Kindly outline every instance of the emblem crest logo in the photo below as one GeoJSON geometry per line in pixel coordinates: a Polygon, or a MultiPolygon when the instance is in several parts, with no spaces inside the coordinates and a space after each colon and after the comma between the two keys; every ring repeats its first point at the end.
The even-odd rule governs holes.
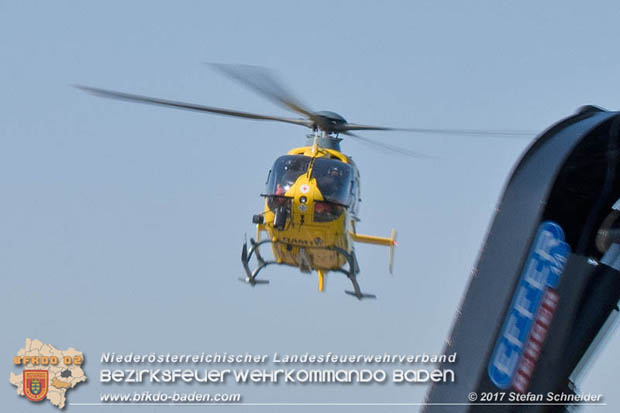
{"type": "Polygon", "coordinates": [[[23,370],[23,391],[25,396],[30,400],[36,402],[44,400],[48,392],[49,384],[49,372],[46,370],[23,370]]]}

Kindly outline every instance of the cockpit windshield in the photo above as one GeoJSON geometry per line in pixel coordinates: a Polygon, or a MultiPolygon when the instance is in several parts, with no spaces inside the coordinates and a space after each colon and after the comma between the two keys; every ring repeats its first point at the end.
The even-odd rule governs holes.
{"type": "Polygon", "coordinates": [[[318,188],[326,201],[337,203],[345,206],[349,206],[351,202],[351,191],[353,176],[353,167],[340,161],[324,158],[317,158],[312,169],[312,177],[316,179],[318,188]]]}
{"type": "Polygon", "coordinates": [[[271,171],[270,172],[266,188],[266,195],[272,195],[281,196],[285,194],[296,181],[299,176],[305,173],[312,158],[301,155],[287,155],[277,158],[271,171]]]}

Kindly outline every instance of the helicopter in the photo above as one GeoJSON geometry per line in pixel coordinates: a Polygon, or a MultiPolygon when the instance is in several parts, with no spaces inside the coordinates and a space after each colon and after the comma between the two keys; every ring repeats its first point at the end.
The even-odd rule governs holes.
{"type": "Polygon", "coordinates": [[[251,218],[256,227],[256,237],[242,244],[241,260],[245,275],[240,280],[252,286],[270,283],[257,275],[269,265],[285,265],[298,268],[302,273],[316,272],[318,276],[318,290],[323,293],[327,274],[331,272],[342,273],[349,279],[353,289],[344,292],[359,299],[377,297],[373,294],[363,293],[357,280],[360,269],[354,246],[356,242],[389,247],[389,272],[392,273],[396,230],[388,237],[365,235],[357,232],[355,223],[359,222],[360,184],[360,173],[352,157],[343,153],[340,147],[341,135],[386,150],[417,158],[429,158],[424,155],[396,146],[357,135],[352,131],[401,131],[417,133],[471,135],[522,135],[524,132],[477,130],[402,128],[368,125],[348,122],[340,115],[331,111],[313,111],[290,93],[267,69],[255,66],[209,63],[211,67],[282,107],[303,116],[299,118],[266,115],[163,99],[79,85],[74,86],[93,95],[114,99],[249,119],[281,122],[303,126],[312,130],[304,145],[293,149],[276,159],[268,175],[265,191],[259,195],[264,198],[263,210],[251,218]],[[265,259],[259,248],[270,243],[273,259],[265,259]],[[253,270],[250,265],[252,258],[256,259],[256,266],[253,270]]]}

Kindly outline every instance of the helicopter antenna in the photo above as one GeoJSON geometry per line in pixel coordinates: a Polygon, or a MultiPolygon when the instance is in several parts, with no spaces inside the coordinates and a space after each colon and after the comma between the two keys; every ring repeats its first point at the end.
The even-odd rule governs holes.
{"type": "Polygon", "coordinates": [[[312,155],[313,157],[317,156],[318,152],[319,142],[319,138],[318,134],[315,134],[314,141],[312,147],[312,155]]]}

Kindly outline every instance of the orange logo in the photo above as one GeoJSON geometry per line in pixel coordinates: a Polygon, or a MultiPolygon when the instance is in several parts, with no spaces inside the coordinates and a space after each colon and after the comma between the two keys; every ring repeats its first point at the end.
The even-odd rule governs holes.
{"type": "Polygon", "coordinates": [[[43,400],[47,396],[49,385],[49,374],[48,370],[23,370],[23,387],[24,395],[30,400],[36,402],[43,400]]]}

